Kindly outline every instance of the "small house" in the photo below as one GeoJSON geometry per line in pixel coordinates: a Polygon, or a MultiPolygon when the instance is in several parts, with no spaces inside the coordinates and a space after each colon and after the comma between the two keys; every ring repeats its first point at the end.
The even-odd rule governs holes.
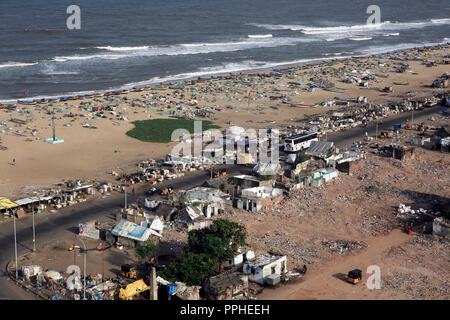
{"type": "Polygon", "coordinates": [[[203,287],[203,291],[208,300],[232,300],[242,298],[246,295],[246,289],[248,286],[248,275],[239,274],[230,270],[209,278],[204,282],[203,287]]]}
{"type": "Polygon", "coordinates": [[[246,261],[243,266],[243,273],[249,276],[248,280],[258,283],[263,285],[269,282],[273,282],[275,278],[279,277],[283,274],[287,272],[287,256],[274,256],[262,255],[250,260],[246,261]],[[269,280],[269,276],[271,280],[269,280]]]}

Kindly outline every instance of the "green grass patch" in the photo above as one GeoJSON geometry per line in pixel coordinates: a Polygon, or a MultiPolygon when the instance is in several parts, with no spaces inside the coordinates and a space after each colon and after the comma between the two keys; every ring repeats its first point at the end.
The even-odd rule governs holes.
{"type": "MultiPolygon", "coordinates": [[[[183,128],[187,130],[191,133],[194,133],[194,121],[199,121],[201,120],[178,119],[153,119],[149,120],[135,121],[132,123],[136,126],[125,134],[131,137],[142,141],[149,142],[164,143],[171,142],[171,137],[174,130],[183,128]]],[[[202,130],[204,131],[210,129],[217,129],[221,127],[215,125],[210,121],[206,120],[202,120],[202,130]]]]}

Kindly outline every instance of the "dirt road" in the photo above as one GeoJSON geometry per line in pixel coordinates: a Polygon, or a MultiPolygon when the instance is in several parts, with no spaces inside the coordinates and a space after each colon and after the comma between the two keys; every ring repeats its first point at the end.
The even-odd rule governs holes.
{"type": "Polygon", "coordinates": [[[366,282],[370,274],[366,273],[368,265],[378,265],[381,270],[381,275],[383,275],[383,267],[386,267],[381,259],[383,252],[393,247],[401,245],[407,242],[411,236],[399,230],[395,230],[387,235],[374,237],[365,241],[369,247],[355,254],[340,256],[333,260],[326,263],[319,269],[309,268],[307,274],[301,282],[290,284],[274,289],[265,289],[261,295],[258,295],[258,299],[265,300],[286,300],[345,299],[403,299],[407,297],[395,296],[390,296],[387,292],[383,290],[383,282],[380,290],[371,290],[367,288],[366,282]],[[345,278],[348,271],[357,268],[363,270],[363,281],[356,285],[345,282],[345,278]]]}

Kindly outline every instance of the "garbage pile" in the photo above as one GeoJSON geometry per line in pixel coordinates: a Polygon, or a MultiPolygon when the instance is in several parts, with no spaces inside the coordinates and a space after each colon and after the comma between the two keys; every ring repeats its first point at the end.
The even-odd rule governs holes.
{"type": "Polygon", "coordinates": [[[328,241],[324,241],[322,244],[330,249],[330,251],[335,252],[341,255],[342,254],[355,250],[366,248],[367,246],[364,242],[360,241],[356,241],[336,240],[330,240],[328,241]]]}

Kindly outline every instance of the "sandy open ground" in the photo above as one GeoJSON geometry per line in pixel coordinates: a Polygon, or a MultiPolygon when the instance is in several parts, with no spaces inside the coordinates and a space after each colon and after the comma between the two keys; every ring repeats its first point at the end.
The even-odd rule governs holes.
{"type": "MultiPolygon", "coordinates": [[[[133,127],[132,121],[168,116],[156,114],[162,110],[168,110],[165,102],[150,110],[143,107],[133,107],[121,102],[116,112],[122,111],[129,121],[117,121],[113,115],[105,113],[108,118],[99,119],[89,115],[89,111],[80,111],[80,101],[56,102],[57,107],[66,111],[67,116],[71,111],[75,117],[63,117],[63,113],[56,113],[56,137],[66,140],[63,144],[52,145],[42,141],[52,136],[51,124],[51,116],[38,107],[18,105],[18,110],[31,111],[27,113],[0,111],[0,119],[4,124],[0,130],[0,145],[6,146],[7,150],[0,151],[0,195],[12,198],[29,195],[33,189],[60,182],[64,179],[92,179],[101,180],[109,177],[108,172],[117,167],[128,169],[139,160],[153,158],[160,158],[169,153],[174,144],[159,144],[138,141],[124,134],[133,127]],[[20,127],[9,121],[11,116],[23,120],[34,113],[34,121],[20,127]],[[80,125],[86,121],[98,129],[85,128],[80,125]],[[37,129],[37,136],[31,136],[31,129],[37,129]],[[8,133],[1,133],[4,128],[10,128],[8,133]],[[16,166],[10,165],[15,158],[16,166]],[[71,126],[63,126],[70,122],[71,126]],[[18,132],[23,135],[14,135],[18,132]]],[[[313,92],[297,90],[288,87],[288,82],[309,77],[303,72],[317,72],[347,66],[347,69],[364,70],[364,65],[377,61],[372,58],[359,58],[358,61],[337,62],[319,67],[308,67],[297,71],[298,78],[269,79],[263,84],[255,84],[251,90],[249,109],[247,100],[248,86],[239,86],[240,93],[233,95],[227,94],[229,99],[220,99],[226,95],[221,92],[200,94],[196,96],[199,107],[215,105],[221,107],[222,111],[216,111],[214,115],[214,123],[224,128],[234,125],[239,125],[247,128],[276,127],[284,127],[307,114],[324,112],[330,109],[325,107],[296,108],[283,103],[279,100],[270,100],[269,96],[288,92],[288,99],[309,104],[316,104],[336,96],[353,98],[365,95],[371,103],[386,103],[390,101],[401,101],[407,91],[416,90],[416,97],[427,96],[442,89],[428,88],[432,81],[444,73],[450,72],[450,64],[427,67],[420,61],[406,61],[412,67],[404,73],[397,73],[386,67],[387,78],[378,78],[380,82],[369,81],[372,88],[394,86],[394,93],[387,94],[374,90],[364,90],[356,84],[340,83],[332,73],[324,77],[336,84],[336,88],[345,89],[345,93],[338,93],[318,89],[313,92]],[[409,85],[393,85],[393,81],[407,81],[409,85]],[[225,107],[231,104],[232,110],[225,107]]],[[[190,99],[191,85],[184,89],[185,97],[175,94],[176,89],[158,90],[146,90],[142,92],[132,92],[119,97],[141,98],[143,94],[163,95],[175,102],[182,102],[185,106],[190,99]]],[[[439,50],[419,52],[421,57],[439,60],[448,53],[448,47],[439,50]]],[[[193,85],[199,91],[208,89],[209,83],[204,81],[193,85]]],[[[215,88],[226,87],[226,80],[214,81],[215,88]]],[[[386,57],[381,60],[392,67],[396,61],[386,57]]],[[[96,103],[92,97],[83,101],[96,103]]],[[[103,105],[109,104],[103,100],[103,105]]],[[[417,51],[410,50],[411,54],[417,51]]]]}

